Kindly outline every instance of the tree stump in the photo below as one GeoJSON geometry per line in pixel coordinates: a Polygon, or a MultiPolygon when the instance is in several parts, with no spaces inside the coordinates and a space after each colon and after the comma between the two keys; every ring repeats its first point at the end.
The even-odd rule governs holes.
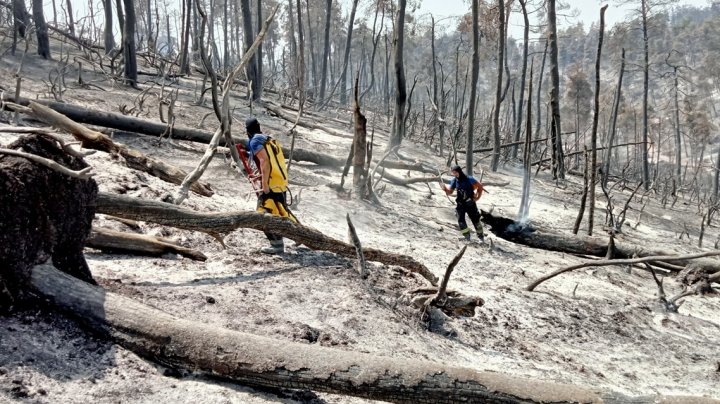
{"type": "MultiPolygon", "coordinates": [[[[22,295],[23,285],[28,281],[31,268],[50,259],[55,267],[77,278],[95,284],[83,255],[83,246],[90,231],[98,188],[93,179],[83,180],[70,177],[21,157],[0,154],[0,263],[0,310],[8,310],[22,295]]],[[[81,158],[67,154],[55,141],[36,135],[23,136],[8,146],[9,149],[20,150],[52,160],[73,170],[80,170],[89,166],[81,158]]]]}

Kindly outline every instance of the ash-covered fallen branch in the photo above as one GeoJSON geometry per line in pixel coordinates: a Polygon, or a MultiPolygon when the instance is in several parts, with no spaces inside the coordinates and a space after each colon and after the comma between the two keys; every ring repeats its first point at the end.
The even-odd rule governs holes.
{"type": "MultiPolygon", "coordinates": [[[[100,193],[96,201],[96,212],[134,220],[146,221],[188,230],[205,232],[222,241],[219,235],[227,234],[239,228],[250,228],[261,231],[277,234],[295,241],[312,249],[328,251],[350,258],[356,257],[355,247],[327,236],[318,230],[292,222],[283,218],[258,213],[254,211],[243,211],[204,213],[182,208],[172,204],[104,193],[100,193]]],[[[437,285],[438,279],[427,267],[413,258],[405,255],[392,253],[370,248],[363,248],[365,259],[403,267],[424,277],[433,285],[437,285]]]]}
{"type": "MultiPolygon", "coordinates": [[[[47,123],[67,131],[81,141],[84,147],[121,155],[125,160],[128,167],[142,171],[168,182],[180,185],[187,174],[180,169],[149,157],[138,151],[116,143],[106,135],[90,129],[76,122],[46,106],[30,101],[30,107],[37,118],[47,123]]],[[[192,191],[204,196],[212,196],[213,192],[209,185],[198,181],[191,187],[192,191]]]]}
{"type": "Polygon", "coordinates": [[[558,275],[578,269],[590,267],[617,265],[628,265],[651,262],[658,261],[683,261],[706,257],[716,256],[720,255],[720,250],[715,250],[707,252],[674,256],[648,256],[639,258],[627,259],[601,260],[586,262],[565,267],[540,278],[528,285],[525,290],[532,291],[540,284],[558,275]]]}
{"type": "MultiPolygon", "coordinates": [[[[166,134],[167,125],[160,122],[109,112],[95,110],[72,104],[40,100],[34,102],[44,105],[78,123],[110,128],[130,133],[137,133],[151,136],[160,137],[166,134]]],[[[305,149],[295,149],[293,153],[293,161],[307,161],[321,166],[336,167],[342,167],[345,160],[333,156],[305,149]]],[[[173,128],[173,139],[209,144],[213,136],[213,132],[189,127],[176,124],[173,128]]],[[[21,106],[27,106],[32,101],[26,98],[16,97],[5,93],[1,95],[5,106],[11,106],[12,102],[16,102],[21,106]]],[[[233,137],[233,142],[247,145],[247,138],[233,137]]],[[[220,145],[224,146],[225,142],[221,138],[220,145]]]]}
{"type": "Polygon", "coordinates": [[[203,253],[197,250],[180,246],[169,240],[146,235],[122,232],[101,228],[94,227],[87,239],[85,246],[109,253],[125,253],[129,254],[159,256],[170,253],[173,254],[178,254],[191,259],[201,261],[205,261],[207,258],[203,253]]]}
{"type": "Polygon", "coordinates": [[[40,164],[65,175],[82,180],[87,180],[93,176],[92,167],[86,167],[77,171],[69,169],[59,164],[52,160],[32,154],[10,149],[0,148],[0,154],[10,155],[27,159],[35,163],[40,164]]]}

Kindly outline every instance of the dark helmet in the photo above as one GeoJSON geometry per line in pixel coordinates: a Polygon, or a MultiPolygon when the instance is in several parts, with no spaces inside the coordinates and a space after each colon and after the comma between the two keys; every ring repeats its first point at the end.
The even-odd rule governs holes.
{"type": "Polygon", "coordinates": [[[245,121],[245,126],[249,137],[252,138],[252,136],[256,134],[261,133],[260,125],[259,122],[255,116],[249,116],[245,121]]]}

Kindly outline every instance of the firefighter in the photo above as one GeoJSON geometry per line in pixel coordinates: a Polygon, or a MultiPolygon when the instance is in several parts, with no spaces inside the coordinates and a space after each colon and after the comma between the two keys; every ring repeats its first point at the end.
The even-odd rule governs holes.
{"type": "MultiPolygon", "coordinates": [[[[277,140],[261,132],[259,121],[253,116],[246,119],[245,124],[248,137],[248,151],[253,158],[261,174],[261,191],[258,197],[257,210],[262,213],[268,213],[275,216],[286,217],[297,224],[297,220],[286,204],[286,193],[288,189],[287,168],[281,146],[277,140]]],[[[284,254],[284,242],[282,236],[269,232],[264,232],[270,242],[270,246],[261,248],[261,252],[268,254],[284,254]]]]}
{"type": "Polygon", "coordinates": [[[484,241],[484,235],[482,223],[480,221],[480,213],[478,209],[476,201],[482,196],[483,190],[482,184],[474,178],[465,174],[460,166],[454,166],[451,170],[453,177],[448,186],[441,183],[442,190],[449,196],[456,191],[456,212],[459,228],[462,236],[460,240],[470,241],[471,231],[467,224],[465,216],[467,214],[470,218],[480,241],[484,241]]]}

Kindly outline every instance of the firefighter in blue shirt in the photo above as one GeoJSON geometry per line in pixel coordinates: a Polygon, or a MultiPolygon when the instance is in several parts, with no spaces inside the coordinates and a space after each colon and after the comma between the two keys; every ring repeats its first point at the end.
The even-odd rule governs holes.
{"type": "Polygon", "coordinates": [[[465,174],[460,166],[454,166],[451,170],[453,177],[448,186],[441,184],[443,190],[448,196],[456,191],[456,212],[459,228],[462,235],[461,239],[469,241],[471,234],[471,229],[468,227],[465,216],[467,214],[473,224],[480,241],[484,241],[484,234],[479,211],[476,202],[482,196],[483,190],[482,184],[474,178],[465,174]]]}

